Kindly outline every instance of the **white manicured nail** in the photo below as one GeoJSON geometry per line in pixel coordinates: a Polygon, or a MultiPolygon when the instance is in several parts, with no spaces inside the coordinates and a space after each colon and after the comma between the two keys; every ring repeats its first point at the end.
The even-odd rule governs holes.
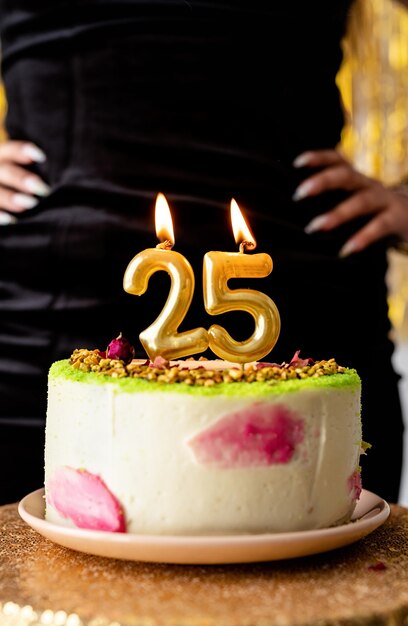
{"type": "Polygon", "coordinates": [[[0,212],[0,226],[4,226],[16,223],[18,219],[14,216],[8,213],[4,212],[0,212]]]}
{"type": "Polygon", "coordinates": [[[33,144],[25,144],[22,149],[26,156],[28,156],[32,161],[36,162],[41,163],[45,162],[47,158],[44,152],[39,148],[33,144]]]}
{"type": "Polygon", "coordinates": [[[309,222],[306,226],[304,230],[307,234],[310,234],[320,230],[328,223],[329,219],[326,215],[319,215],[309,222]]]}
{"type": "Polygon", "coordinates": [[[306,197],[313,191],[314,187],[314,186],[313,182],[309,181],[305,181],[305,182],[298,186],[293,196],[293,200],[295,201],[300,200],[306,197]]]}
{"type": "Polygon", "coordinates": [[[309,152],[305,152],[296,157],[294,161],[293,162],[293,166],[297,168],[300,168],[308,164],[311,158],[312,154],[309,152]]]}
{"type": "Polygon", "coordinates": [[[28,177],[24,179],[24,185],[28,191],[36,195],[41,196],[47,196],[50,192],[50,187],[46,183],[39,179],[35,177],[28,177]]]}
{"type": "Polygon", "coordinates": [[[31,196],[21,193],[17,193],[12,196],[12,200],[15,205],[21,208],[25,209],[29,209],[33,208],[38,204],[38,200],[35,198],[31,196]]]}
{"type": "Polygon", "coordinates": [[[346,244],[340,249],[338,257],[342,258],[346,257],[358,251],[358,247],[356,243],[353,240],[346,242],[346,244]]]}

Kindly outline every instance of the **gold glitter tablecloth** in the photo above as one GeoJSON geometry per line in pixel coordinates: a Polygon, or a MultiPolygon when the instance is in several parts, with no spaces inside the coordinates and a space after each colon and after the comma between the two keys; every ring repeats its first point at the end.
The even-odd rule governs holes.
{"type": "Polygon", "coordinates": [[[36,624],[62,626],[226,626],[338,626],[371,625],[408,626],[408,509],[392,504],[390,517],[381,527],[355,544],[323,554],[285,561],[244,565],[190,566],[155,564],[114,560],[79,553],[56,545],[43,538],[19,518],[16,505],[0,506],[0,626],[32,626],[36,624]]]}

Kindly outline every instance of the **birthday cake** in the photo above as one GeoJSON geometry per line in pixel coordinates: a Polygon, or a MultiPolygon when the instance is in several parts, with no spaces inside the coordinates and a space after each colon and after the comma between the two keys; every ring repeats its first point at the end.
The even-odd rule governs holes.
{"type": "Polygon", "coordinates": [[[46,520],[62,525],[91,529],[142,534],[195,535],[285,532],[322,528],[343,523],[350,519],[361,490],[359,462],[362,446],[360,407],[361,381],[356,371],[339,366],[334,359],[315,362],[296,354],[291,361],[281,364],[258,362],[241,365],[218,360],[136,360],[123,339],[116,351],[113,346],[109,353],[84,349],[75,350],[70,359],[54,362],[49,373],[45,461],[46,520]]]}

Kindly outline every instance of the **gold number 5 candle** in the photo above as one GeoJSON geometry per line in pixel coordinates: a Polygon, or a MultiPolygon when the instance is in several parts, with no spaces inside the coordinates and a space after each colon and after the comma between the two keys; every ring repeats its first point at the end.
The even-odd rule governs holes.
{"type": "Polygon", "coordinates": [[[170,211],[164,194],[158,194],[156,201],[156,231],[160,244],[155,248],[145,250],[136,255],[130,262],[124,274],[123,285],[125,291],[132,294],[141,295],[147,290],[149,279],[155,272],[163,270],[170,274],[171,284],[167,300],[159,316],[149,327],[140,333],[139,338],[150,359],[161,356],[169,360],[205,351],[209,343],[208,334],[205,328],[198,328],[178,333],[178,328],[184,318],[192,300],[194,289],[194,275],[190,264],[186,258],[177,252],[171,250],[174,244],[174,236],[170,211]]]}
{"type": "Polygon", "coordinates": [[[231,218],[235,239],[240,248],[238,253],[213,251],[206,253],[204,257],[203,278],[204,300],[206,311],[212,315],[241,310],[251,314],[255,322],[255,331],[246,341],[235,341],[224,328],[218,325],[212,325],[209,330],[209,348],[221,358],[235,362],[243,363],[255,360],[259,360],[271,351],[277,341],[280,330],[280,318],[278,310],[272,299],[262,292],[249,289],[228,289],[228,280],[232,278],[259,278],[269,276],[273,266],[271,257],[264,253],[249,255],[244,252],[256,248],[256,243],[234,198],[231,202],[231,218]]]}

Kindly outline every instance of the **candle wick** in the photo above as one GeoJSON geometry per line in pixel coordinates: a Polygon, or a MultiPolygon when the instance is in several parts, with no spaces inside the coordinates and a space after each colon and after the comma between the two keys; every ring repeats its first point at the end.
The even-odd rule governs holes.
{"type": "Polygon", "coordinates": [[[171,250],[173,246],[173,243],[169,240],[167,239],[162,242],[158,244],[157,244],[156,248],[158,249],[167,250],[171,250]]]}
{"type": "Polygon", "coordinates": [[[255,248],[255,244],[251,241],[243,240],[240,244],[239,248],[239,252],[241,253],[245,253],[246,251],[251,250],[255,248]]]}

